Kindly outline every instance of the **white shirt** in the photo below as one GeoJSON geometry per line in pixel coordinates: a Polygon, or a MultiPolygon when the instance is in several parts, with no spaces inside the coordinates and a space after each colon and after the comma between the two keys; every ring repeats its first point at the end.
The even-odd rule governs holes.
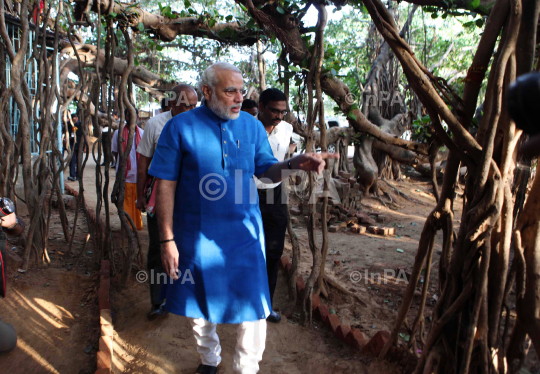
{"type": "MultiPolygon", "coordinates": [[[[279,162],[284,161],[285,157],[288,152],[291,138],[293,133],[293,128],[291,124],[282,120],[273,130],[268,136],[268,140],[270,144],[274,156],[279,162]]],[[[254,176],[255,183],[258,189],[267,189],[274,188],[280,185],[281,182],[275,183],[264,183],[254,176]]]]}
{"type": "Polygon", "coordinates": [[[161,113],[155,116],[148,120],[146,124],[144,133],[137,149],[137,152],[145,157],[152,158],[155,152],[160,135],[165,125],[172,117],[171,111],[166,111],[168,112],[161,113]]]}
{"type": "MultiPolygon", "coordinates": [[[[136,149],[135,136],[134,134],[132,147],[129,156],[131,163],[131,170],[128,171],[125,181],[127,183],[137,183],[137,160],[136,149]]],[[[118,153],[118,130],[116,130],[113,135],[111,147],[111,151],[118,153]]],[[[119,155],[116,165],[116,171],[118,172],[120,162],[119,155]]],[[[145,135],[144,134],[143,130],[139,128],[140,133],[141,131],[141,136],[145,135]]],[[[142,139],[139,145],[140,146],[142,139]]],[[[126,166],[127,169],[127,163],[126,166]]]]}

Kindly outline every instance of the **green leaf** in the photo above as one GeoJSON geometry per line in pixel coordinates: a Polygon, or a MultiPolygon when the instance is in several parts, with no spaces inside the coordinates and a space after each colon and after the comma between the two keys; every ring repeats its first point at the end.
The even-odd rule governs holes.
{"type": "Polygon", "coordinates": [[[137,66],[139,65],[139,62],[137,58],[134,58],[134,65],[137,66]]]}
{"type": "MultiPolygon", "coordinates": [[[[484,14],[488,14],[489,12],[488,8],[484,7],[486,6],[480,5],[479,6],[477,9],[484,14]]],[[[494,4],[490,4],[490,5],[487,6],[489,7],[493,5],[494,4]]]]}
{"type": "Polygon", "coordinates": [[[432,19],[434,19],[438,18],[438,14],[436,13],[432,13],[431,16],[432,19]]]}
{"type": "Polygon", "coordinates": [[[351,112],[349,112],[347,116],[349,118],[355,121],[356,121],[357,117],[351,112]]]}
{"type": "Polygon", "coordinates": [[[399,248],[397,248],[396,251],[400,253],[404,253],[404,250],[399,248]]]}
{"type": "Polygon", "coordinates": [[[474,9],[475,9],[479,7],[480,5],[480,0],[473,0],[473,1],[469,3],[473,10],[474,9]]]}
{"type": "Polygon", "coordinates": [[[187,8],[191,7],[191,2],[188,0],[184,0],[184,7],[187,8]]]}
{"type": "Polygon", "coordinates": [[[111,18],[115,18],[117,17],[117,13],[113,12],[111,12],[110,14],[109,12],[109,17],[111,18]]]}
{"type": "Polygon", "coordinates": [[[294,65],[290,65],[289,68],[291,71],[300,72],[301,70],[301,69],[294,65]]]}
{"type": "Polygon", "coordinates": [[[233,20],[233,16],[231,15],[229,15],[225,18],[227,22],[231,22],[233,20]]]}
{"type": "Polygon", "coordinates": [[[429,124],[431,122],[430,117],[431,116],[427,115],[423,117],[422,118],[422,123],[427,124],[429,124]]]}
{"type": "Polygon", "coordinates": [[[138,30],[142,32],[144,32],[144,24],[141,22],[139,22],[138,26],[138,30]]]}
{"type": "Polygon", "coordinates": [[[285,10],[280,6],[279,5],[276,9],[278,13],[283,14],[285,14],[285,10]]]}
{"type": "Polygon", "coordinates": [[[213,18],[209,20],[208,24],[209,28],[210,28],[214,27],[217,21],[215,21],[217,20],[213,18]]]}
{"type": "Polygon", "coordinates": [[[163,47],[158,45],[157,47],[156,45],[156,50],[158,51],[162,51],[163,49],[163,47]]]}
{"type": "Polygon", "coordinates": [[[483,28],[484,23],[484,19],[482,18],[478,19],[475,22],[477,27],[481,28],[482,26],[483,28]]]}

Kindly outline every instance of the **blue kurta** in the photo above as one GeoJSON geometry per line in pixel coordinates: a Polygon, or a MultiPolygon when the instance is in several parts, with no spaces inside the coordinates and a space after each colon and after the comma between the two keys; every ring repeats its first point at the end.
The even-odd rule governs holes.
{"type": "Polygon", "coordinates": [[[215,115],[205,104],[193,110],[177,115],[168,122],[161,133],[149,173],[161,179],[177,181],[173,221],[175,241],[179,252],[179,279],[166,286],[166,309],[173,313],[193,318],[203,318],[214,323],[242,323],[266,318],[271,312],[264,246],[264,234],[257,193],[252,176],[262,174],[278,160],[274,158],[263,124],[246,112],[241,112],[237,120],[224,120],[215,115]]]}

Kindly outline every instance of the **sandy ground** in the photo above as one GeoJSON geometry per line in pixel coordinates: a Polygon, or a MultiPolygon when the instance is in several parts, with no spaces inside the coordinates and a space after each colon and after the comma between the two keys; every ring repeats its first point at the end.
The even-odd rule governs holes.
{"type": "MultiPolygon", "coordinates": [[[[96,292],[98,284],[98,268],[90,245],[81,253],[87,229],[85,219],[80,216],[72,254],[68,254],[68,244],[64,241],[58,220],[53,211],[50,235],[51,266],[35,266],[26,274],[18,273],[15,266],[9,270],[9,297],[0,301],[0,319],[14,325],[19,335],[18,347],[12,353],[0,355],[0,373],[94,373],[99,334],[96,292]]],[[[397,236],[391,237],[353,234],[349,231],[330,233],[330,243],[326,267],[327,274],[350,292],[345,294],[331,288],[329,297],[323,301],[338,314],[341,322],[361,329],[368,338],[380,330],[390,330],[406,286],[403,277],[397,282],[401,269],[407,277],[412,268],[424,220],[435,205],[429,182],[408,180],[394,184],[404,192],[425,204],[416,204],[400,198],[396,200],[400,207],[397,211],[386,208],[373,198],[364,199],[364,211],[383,213],[387,221],[379,226],[395,227],[397,236]],[[362,274],[360,282],[351,278],[353,271],[362,274]],[[366,270],[371,279],[365,281],[366,270]]],[[[115,360],[116,372],[137,373],[193,373],[199,362],[194,339],[188,321],[182,317],[170,315],[158,321],[148,322],[146,316],[150,306],[148,284],[139,284],[132,275],[127,288],[121,288],[114,277],[111,298],[116,333],[115,360]]],[[[281,324],[268,324],[266,349],[261,364],[261,373],[399,373],[399,368],[364,357],[336,339],[327,328],[316,321],[311,328],[299,326],[299,310],[288,302],[285,278],[281,272],[275,299],[276,308],[284,314],[281,324]]],[[[218,329],[223,349],[223,373],[231,373],[236,335],[235,325],[222,325],[218,329]]],[[[303,216],[294,229],[302,246],[301,274],[307,279],[312,264],[303,216]]],[[[96,201],[94,182],[95,176],[95,163],[89,159],[85,172],[85,196],[89,207],[94,209],[96,201]]],[[[442,238],[438,237],[427,309],[435,303],[438,260],[442,238]]],[[[120,224],[113,207],[111,219],[117,249],[120,245],[118,232],[120,224]]],[[[462,201],[456,199],[455,227],[459,226],[462,201]]],[[[146,218],[142,217],[146,227],[140,234],[143,251],[147,250],[146,218]]],[[[25,218],[25,207],[21,205],[18,212],[25,218]]],[[[287,239],[285,254],[290,255],[290,244],[287,239]]],[[[418,307],[418,297],[412,307],[414,313],[418,307]]],[[[110,193],[115,178],[111,171],[110,193]]],[[[17,247],[17,241],[11,240],[11,247],[17,247]]],[[[79,183],[69,182],[76,190],[79,183]]],[[[72,223],[74,211],[68,211],[72,223]]],[[[317,243],[322,239],[317,231],[317,243]]]]}

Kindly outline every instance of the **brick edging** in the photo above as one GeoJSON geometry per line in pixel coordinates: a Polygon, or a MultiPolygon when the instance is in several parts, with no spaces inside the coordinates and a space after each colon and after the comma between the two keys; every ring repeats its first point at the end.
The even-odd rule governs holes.
{"type": "MultiPolygon", "coordinates": [[[[98,301],[100,317],[100,330],[99,347],[97,355],[97,370],[94,374],[105,374],[112,373],[114,327],[112,321],[112,316],[110,304],[110,265],[109,260],[102,260],[100,270],[100,283],[98,291],[98,301]]],[[[90,225],[94,227],[100,225],[103,233],[104,231],[104,222],[96,217],[94,210],[88,208],[85,203],[84,207],[90,220],[90,225]]],[[[79,193],[71,187],[66,185],[65,190],[67,194],[78,197],[79,193]]]]}
{"type": "MultiPolygon", "coordinates": [[[[322,303],[318,295],[312,295],[312,311],[319,319],[329,327],[338,339],[367,355],[377,357],[387,341],[390,337],[389,331],[379,331],[367,342],[363,333],[359,329],[346,325],[341,324],[337,314],[330,314],[328,306],[322,303]]],[[[405,349],[398,347],[392,346],[386,356],[387,361],[396,362],[405,368],[405,372],[413,372],[418,361],[418,357],[405,349]]],[[[290,274],[291,264],[287,256],[282,256],[280,262],[281,266],[289,277],[290,274]]],[[[299,274],[296,280],[297,291],[299,295],[304,291],[305,285],[303,277],[299,274]]]]}
{"type": "Polygon", "coordinates": [[[113,348],[114,332],[114,327],[112,321],[112,317],[110,303],[110,264],[108,260],[101,260],[100,279],[100,284],[98,292],[98,298],[100,317],[100,329],[99,350],[97,354],[97,369],[96,374],[112,373],[113,348]]]}

